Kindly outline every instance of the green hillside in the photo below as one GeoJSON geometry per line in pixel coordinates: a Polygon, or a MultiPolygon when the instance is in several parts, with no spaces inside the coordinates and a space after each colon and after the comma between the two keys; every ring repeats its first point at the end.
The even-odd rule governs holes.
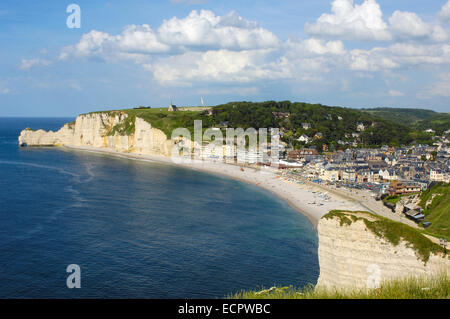
{"type": "Polygon", "coordinates": [[[431,110],[420,109],[404,108],[374,108],[372,109],[362,109],[362,111],[370,114],[393,122],[399,124],[411,123],[415,123],[422,120],[427,120],[439,114],[431,110]]]}
{"type": "MultiPolygon", "coordinates": [[[[283,140],[297,148],[304,147],[302,143],[296,140],[303,134],[315,139],[309,145],[315,145],[320,152],[325,144],[329,150],[345,149],[351,146],[370,147],[377,147],[383,145],[397,146],[410,144],[415,141],[424,144],[432,144],[431,135],[415,129],[408,125],[399,124],[385,118],[381,118],[367,110],[362,110],[340,107],[334,107],[298,102],[283,101],[279,102],[270,101],[260,103],[246,102],[232,102],[212,107],[210,112],[204,108],[191,111],[168,112],[166,108],[142,108],[121,110],[129,115],[128,121],[113,128],[109,134],[118,133],[124,135],[134,131],[134,118],[138,116],[148,121],[154,127],[162,130],[166,135],[170,136],[174,128],[184,127],[193,132],[194,120],[203,120],[203,128],[216,127],[251,128],[281,128],[284,134],[283,140]],[[352,136],[357,130],[357,125],[362,123],[365,130],[358,132],[359,136],[352,136]],[[303,123],[307,123],[312,126],[303,128],[303,123]]],[[[432,111],[418,110],[417,117],[425,117],[436,113],[432,111]]],[[[439,122],[439,126],[447,124],[439,122]]],[[[435,119],[434,115],[429,119],[435,119]]]]}
{"type": "Polygon", "coordinates": [[[443,134],[443,132],[450,129],[450,113],[439,113],[427,119],[417,122],[415,126],[416,129],[422,131],[430,128],[436,131],[436,134],[441,135],[443,134]]]}
{"type": "Polygon", "coordinates": [[[374,116],[388,120],[401,125],[407,123],[419,132],[423,131],[430,128],[436,131],[437,135],[442,135],[442,133],[450,128],[450,113],[438,113],[431,110],[406,108],[375,108],[373,109],[361,109],[365,112],[374,116]]]}
{"type": "Polygon", "coordinates": [[[440,238],[445,238],[450,241],[450,184],[438,183],[421,194],[421,199],[420,206],[424,209],[425,221],[431,222],[430,226],[426,228],[425,232],[440,238]]]}
{"type": "Polygon", "coordinates": [[[312,144],[321,149],[325,143],[330,149],[342,148],[337,143],[337,141],[351,142],[357,140],[350,135],[357,131],[357,122],[365,125],[365,131],[361,133],[358,143],[365,146],[378,146],[383,144],[396,145],[407,144],[413,141],[408,127],[396,124],[355,109],[325,106],[320,104],[311,104],[298,102],[292,103],[288,101],[277,102],[273,101],[261,102],[263,103],[241,102],[233,102],[213,107],[213,122],[218,123],[226,121],[232,127],[254,128],[277,127],[284,129],[284,141],[289,142],[295,146],[299,146],[295,139],[304,134],[313,137],[318,133],[323,134],[322,138],[314,140],[312,144]],[[301,123],[309,123],[311,128],[303,128],[301,123]]]}

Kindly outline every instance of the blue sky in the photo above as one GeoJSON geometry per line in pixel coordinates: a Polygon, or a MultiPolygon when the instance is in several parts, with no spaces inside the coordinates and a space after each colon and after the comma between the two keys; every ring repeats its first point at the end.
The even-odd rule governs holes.
{"type": "Polygon", "coordinates": [[[88,111],[140,106],[166,106],[172,98],[177,105],[199,105],[201,96],[209,106],[239,100],[292,100],[353,107],[419,107],[444,112],[450,111],[450,1],[384,0],[238,1],[201,0],[121,1],[1,0],[0,8],[0,116],[71,116],[88,111]],[[66,8],[71,2],[81,7],[81,28],[68,28],[66,8]]]}

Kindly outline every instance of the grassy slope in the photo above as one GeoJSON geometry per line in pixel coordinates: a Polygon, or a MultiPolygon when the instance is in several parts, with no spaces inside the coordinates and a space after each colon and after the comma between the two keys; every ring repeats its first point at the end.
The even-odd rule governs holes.
{"type": "Polygon", "coordinates": [[[436,131],[439,136],[446,130],[450,129],[450,113],[438,113],[431,110],[402,108],[377,108],[373,109],[363,109],[363,111],[370,114],[393,122],[399,124],[410,123],[416,131],[422,131],[431,128],[436,131]]]}
{"type": "Polygon", "coordinates": [[[340,221],[341,226],[350,225],[355,221],[362,220],[365,224],[367,228],[377,236],[385,239],[395,246],[399,244],[402,241],[407,242],[411,247],[425,263],[427,262],[431,253],[446,253],[442,247],[434,243],[420,232],[421,231],[399,222],[393,221],[384,217],[372,214],[368,212],[350,212],[337,210],[333,210],[321,218],[327,219],[338,218],[340,221]],[[355,216],[350,213],[355,213],[359,216],[355,216]]]}
{"type": "Polygon", "coordinates": [[[415,126],[418,130],[424,130],[430,128],[431,128],[436,131],[436,134],[440,135],[445,131],[449,129],[450,129],[450,113],[440,113],[432,117],[418,122],[415,126]]]}
{"type": "Polygon", "coordinates": [[[379,117],[389,120],[395,123],[401,124],[410,123],[415,123],[422,120],[426,120],[435,116],[439,114],[431,110],[420,109],[402,108],[375,108],[373,109],[363,109],[363,111],[373,115],[379,117]]]}
{"type": "Polygon", "coordinates": [[[440,183],[427,190],[422,193],[421,198],[420,206],[424,209],[424,213],[426,217],[425,220],[431,222],[431,224],[424,232],[435,236],[436,237],[443,237],[450,241],[450,184],[444,184],[440,183]],[[433,194],[435,195],[432,202],[426,208],[425,206],[426,202],[432,198],[433,194]]]}
{"type": "Polygon", "coordinates": [[[426,277],[410,278],[401,279],[383,282],[378,289],[374,289],[368,290],[364,289],[358,290],[348,290],[344,291],[320,289],[315,289],[312,285],[302,289],[298,289],[291,287],[281,287],[269,290],[253,291],[245,291],[232,295],[227,298],[238,299],[450,299],[450,281],[447,274],[443,273],[438,275],[426,277]]]}
{"type": "MultiPolygon", "coordinates": [[[[194,120],[199,119],[203,120],[203,126],[209,123],[208,117],[198,110],[196,111],[168,112],[166,108],[153,108],[149,109],[128,109],[120,110],[120,112],[125,112],[130,117],[123,123],[114,127],[109,133],[108,135],[113,135],[117,132],[121,135],[127,135],[135,132],[135,118],[140,117],[152,125],[152,126],[161,130],[170,138],[173,130],[177,128],[187,127],[193,135],[194,120]]],[[[107,113],[113,113],[119,111],[107,111],[107,113]]],[[[91,112],[94,113],[103,113],[101,112],[91,112]]]]}

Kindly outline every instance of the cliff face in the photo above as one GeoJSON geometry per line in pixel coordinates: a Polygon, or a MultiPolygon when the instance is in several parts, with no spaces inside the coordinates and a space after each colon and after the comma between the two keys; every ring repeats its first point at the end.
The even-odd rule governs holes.
{"type": "MultiPolygon", "coordinates": [[[[382,282],[389,279],[439,273],[450,270],[449,258],[440,252],[433,252],[429,254],[428,260],[424,261],[424,257],[420,255],[414,245],[403,238],[395,245],[388,239],[378,236],[369,228],[364,220],[374,221],[378,218],[370,214],[360,213],[345,213],[348,219],[346,223],[337,217],[325,217],[320,220],[318,225],[320,274],[317,287],[336,288],[340,289],[353,288],[376,288],[382,282]]],[[[428,239],[424,237],[420,243],[425,243],[428,239]]]]}
{"type": "Polygon", "coordinates": [[[121,152],[125,152],[154,155],[170,156],[175,141],[169,139],[161,130],[152,128],[151,124],[140,118],[134,118],[134,132],[123,135],[115,132],[112,136],[113,128],[119,125],[123,125],[128,118],[127,114],[120,112],[112,112],[108,113],[96,113],[81,115],[77,117],[75,123],[66,124],[57,132],[39,130],[35,131],[28,129],[23,130],[19,137],[19,145],[36,146],[74,146],[78,147],[89,146],[99,148],[105,148],[121,152]]]}

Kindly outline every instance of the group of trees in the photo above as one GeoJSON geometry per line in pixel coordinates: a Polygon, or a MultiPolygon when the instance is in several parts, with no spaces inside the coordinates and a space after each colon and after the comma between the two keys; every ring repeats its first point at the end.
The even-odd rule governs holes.
{"type": "Polygon", "coordinates": [[[261,102],[263,103],[243,102],[232,102],[213,108],[212,123],[217,125],[226,121],[230,127],[241,127],[245,129],[249,127],[260,128],[280,127],[284,130],[284,140],[296,147],[301,147],[302,143],[297,141],[298,137],[304,134],[312,138],[317,133],[322,133],[322,138],[313,140],[311,144],[321,149],[324,144],[331,149],[345,148],[349,146],[336,144],[340,140],[346,142],[356,140],[361,146],[374,147],[385,144],[396,146],[413,142],[414,138],[409,128],[358,110],[340,107],[331,107],[318,104],[311,104],[298,102],[292,103],[288,101],[277,102],[273,101],[261,102]],[[358,138],[352,137],[352,133],[357,132],[357,123],[362,123],[365,127],[358,138]],[[303,129],[302,123],[311,123],[311,128],[303,129]]]}

